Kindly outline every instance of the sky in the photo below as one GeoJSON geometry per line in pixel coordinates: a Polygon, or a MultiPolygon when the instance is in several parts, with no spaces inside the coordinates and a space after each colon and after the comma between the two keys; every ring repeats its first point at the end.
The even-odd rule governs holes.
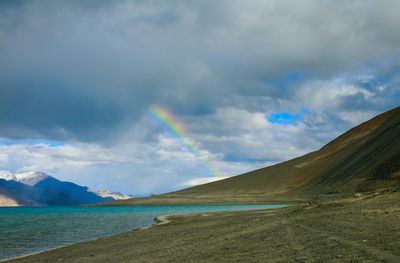
{"type": "Polygon", "coordinates": [[[89,186],[94,189],[104,189],[137,195],[146,195],[166,192],[235,175],[286,160],[316,150],[345,131],[378,114],[397,106],[400,100],[400,18],[400,1],[367,1],[284,0],[140,1],[104,1],[16,0],[0,2],[0,168],[1,172],[42,171],[61,179],[89,186]]]}

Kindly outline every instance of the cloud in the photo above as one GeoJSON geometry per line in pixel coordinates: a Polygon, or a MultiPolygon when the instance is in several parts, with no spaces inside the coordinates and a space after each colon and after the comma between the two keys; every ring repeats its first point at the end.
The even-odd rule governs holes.
{"type": "Polygon", "coordinates": [[[342,79],[333,79],[335,80],[323,81],[319,80],[311,81],[304,83],[302,87],[297,90],[296,95],[298,100],[301,101],[307,105],[314,107],[327,107],[325,108],[339,107],[348,99],[351,101],[357,100],[359,97],[365,103],[375,95],[373,93],[367,90],[346,81],[342,79]]]}
{"type": "Polygon", "coordinates": [[[229,177],[215,177],[209,178],[211,177],[207,177],[205,178],[197,178],[189,180],[190,181],[186,181],[180,186],[186,187],[190,187],[202,184],[213,182],[220,180],[222,180],[227,178],[229,177]]]}
{"type": "Polygon", "coordinates": [[[289,1],[219,1],[199,3],[179,1],[173,3],[128,1],[82,3],[78,1],[19,1],[2,3],[0,34],[2,41],[0,52],[2,59],[0,64],[1,80],[0,112],[5,112],[0,117],[2,136],[20,138],[31,136],[55,139],[72,139],[100,142],[114,137],[140,118],[150,105],[156,103],[167,104],[171,110],[190,115],[203,115],[213,112],[223,103],[222,99],[235,95],[246,96],[253,95],[278,98],[285,98],[291,91],[287,83],[278,83],[293,72],[299,75],[289,83],[304,75],[333,76],[372,62],[379,68],[399,56],[398,44],[400,40],[394,33],[400,22],[391,15],[400,6],[395,0],[385,5],[372,2],[364,3],[358,2],[348,3],[340,8],[328,1],[306,1],[296,4],[289,1]]]}

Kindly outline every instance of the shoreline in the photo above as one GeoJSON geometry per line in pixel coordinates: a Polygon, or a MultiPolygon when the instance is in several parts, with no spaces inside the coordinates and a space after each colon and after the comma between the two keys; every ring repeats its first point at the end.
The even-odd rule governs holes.
{"type": "Polygon", "coordinates": [[[153,219],[157,222],[148,228],[77,244],[9,261],[19,263],[56,262],[146,262],[150,263],[169,262],[192,262],[196,263],[209,262],[318,262],[380,262],[400,262],[400,192],[388,194],[375,195],[317,202],[307,205],[295,205],[281,209],[273,209],[221,212],[158,216],[153,219]]]}
{"type": "Polygon", "coordinates": [[[153,219],[156,223],[155,225],[163,225],[167,224],[171,222],[168,218],[170,216],[174,216],[172,215],[160,215],[162,216],[158,216],[153,219]]]}
{"type": "Polygon", "coordinates": [[[60,246],[46,250],[43,251],[30,253],[23,255],[11,258],[4,259],[0,259],[0,263],[5,262],[9,262],[15,260],[22,259],[28,257],[37,255],[43,253],[51,252],[51,251],[63,248],[70,246],[82,244],[87,242],[91,242],[102,239],[120,235],[124,234],[141,230],[145,230],[155,226],[160,225],[166,224],[170,222],[167,218],[169,216],[179,216],[177,215],[162,215],[154,218],[153,219],[154,223],[150,224],[150,225],[133,229],[128,231],[115,234],[108,236],[101,237],[94,239],[71,244],[63,246],[60,246]]]}
{"type": "MultiPolygon", "coordinates": [[[[265,210],[274,210],[283,209],[288,207],[291,205],[282,205],[282,207],[266,208],[257,209],[241,210],[231,210],[211,211],[194,213],[174,214],[170,214],[160,215],[153,218],[153,223],[146,226],[135,228],[134,229],[111,235],[83,241],[62,246],[52,248],[42,251],[30,253],[23,255],[11,258],[4,259],[0,259],[0,263],[5,262],[11,262],[25,259],[26,258],[39,255],[45,253],[50,253],[54,251],[72,246],[79,246],[79,245],[98,241],[132,233],[139,231],[146,230],[158,226],[165,225],[172,222],[171,217],[183,217],[188,216],[193,217],[219,213],[238,212],[254,211],[265,210]]],[[[231,205],[208,205],[211,206],[235,206],[238,204],[233,204],[231,205]]],[[[240,204],[243,205],[256,205],[254,204],[240,204]]],[[[259,205],[267,205],[265,204],[256,204],[259,205]]]]}
{"type": "Polygon", "coordinates": [[[12,258],[0,259],[0,263],[4,262],[8,262],[21,259],[32,256],[38,255],[38,254],[50,252],[58,249],[65,248],[70,246],[82,244],[88,242],[92,242],[98,240],[112,237],[125,234],[132,232],[149,229],[150,228],[158,225],[162,225],[167,224],[171,222],[168,218],[170,216],[183,216],[185,215],[180,215],[176,214],[178,215],[161,215],[154,218],[153,219],[154,223],[151,224],[147,226],[137,228],[124,232],[108,236],[101,237],[94,239],[80,242],[67,245],[63,246],[60,246],[46,250],[43,251],[30,253],[12,258]]]}

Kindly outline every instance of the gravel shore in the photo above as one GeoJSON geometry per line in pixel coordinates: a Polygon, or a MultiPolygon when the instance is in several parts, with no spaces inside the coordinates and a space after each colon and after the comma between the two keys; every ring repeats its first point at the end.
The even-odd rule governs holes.
{"type": "Polygon", "coordinates": [[[152,227],[84,243],[74,245],[14,260],[9,262],[175,262],[294,262],[400,262],[400,192],[380,194],[360,195],[345,199],[315,202],[307,205],[298,205],[282,209],[232,212],[206,213],[194,215],[158,217],[159,224],[152,227]]]}

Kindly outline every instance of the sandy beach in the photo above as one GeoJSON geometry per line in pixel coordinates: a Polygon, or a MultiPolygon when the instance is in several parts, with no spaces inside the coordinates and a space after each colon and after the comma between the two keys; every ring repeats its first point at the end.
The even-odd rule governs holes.
{"type": "Polygon", "coordinates": [[[295,205],[284,209],[231,212],[207,213],[192,215],[159,217],[155,226],[93,241],[74,245],[10,261],[11,262],[400,262],[400,192],[373,193],[356,197],[322,202],[315,202],[310,205],[295,205]]]}

